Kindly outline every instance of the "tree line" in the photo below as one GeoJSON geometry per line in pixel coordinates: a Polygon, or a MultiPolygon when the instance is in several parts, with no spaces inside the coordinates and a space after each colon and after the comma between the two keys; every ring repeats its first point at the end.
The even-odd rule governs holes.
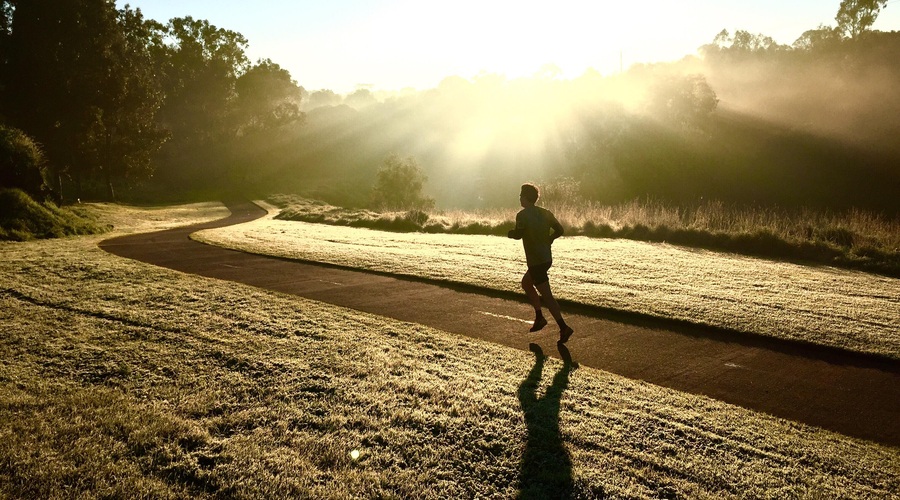
{"type": "Polygon", "coordinates": [[[424,207],[433,198],[443,206],[501,205],[509,200],[499,185],[516,185],[523,179],[559,184],[587,201],[614,202],[646,196],[682,202],[702,197],[761,203],[895,207],[896,165],[900,159],[900,96],[894,91],[900,80],[900,34],[870,31],[885,0],[842,0],[833,27],[821,26],[803,33],[792,45],[780,45],[764,34],[722,31],[695,56],[671,63],[634,66],[624,73],[604,76],[590,70],[574,80],[560,80],[551,70],[529,79],[508,80],[499,75],[482,74],[472,78],[449,77],[434,89],[385,95],[362,89],[344,97],[326,89],[309,93],[273,60],[249,61],[245,53],[248,41],[240,34],[187,16],[160,23],[127,6],[118,10],[112,0],[0,0],[0,187],[21,187],[37,196],[73,199],[85,196],[114,198],[121,187],[140,185],[156,194],[211,187],[315,192],[338,203],[395,205],[384,197],[400,172],[408,173],[400,184],[416,186],[415,202],[424,207]]]}
{"type": "Polygon", "coordinates": [[[450,77],[428,92],[380,95],[357,91],[353,101],[325,92],[313,92],[307,102],[307,125],[293,133],[285,148],[266,150],[268,178],[298,180],[296,189],[317,186],[317,194],[339,204],[365,205],[369,187],[377,178],[377,161],[394,151],[415,157],[428,176],[426,191],[441,206],[498,206],[510,201],[498,187],[526,179],[562,187],[586,201],[609,203],[647,197],[681,203],[713,198],[747,204],[801,206],[842,209],[855,206],[897,213],[896,188],[900,179],[900,96],[895,90],[900,82],[900,33],[871,31],[877,13],[887,3],[846,0],[839,5],[835,27],[821,26],[803,33],[792,45],[777,44],[771,37],[742,30],[722,32],[693,55],[671,63],[635,65],[621,74],[603,75],[590,71],[572,81],[543,76],[509,80],[500,75],[482,74],[472,78],[450,77]],[[290,175],[301,164],[306,175],[290,175]]]}
{"type": "MultiPolygon", "coordinates": [[[[115,198],[116,184],[145,181],[155,174],[157,180],[186,183],[183,158],[200,155],[236,137],[254,134],[283,124],[301,121],[300,101],[303,90],[280,65],[266,59],[250,64],[246,55],[247,40],[240,34],[191,17],[171,19],[166,25],[144,17],[140,10],[127,6],[117,10],[114,0],[0,0],[0,123],[11,158],[3,164],[3,185],[18,183],[32,193],[46,196],[75,198],[102,186],[108,197],[115,198]]],[[[218,172],[206,173],[214,179],[218,172]]]]}

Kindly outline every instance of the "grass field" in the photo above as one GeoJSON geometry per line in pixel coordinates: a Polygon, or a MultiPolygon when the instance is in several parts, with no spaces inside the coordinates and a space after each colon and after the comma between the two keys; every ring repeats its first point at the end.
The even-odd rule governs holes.
{"type": "MultiPolygon", "coordinates": [[[[556,297],[584,304],[685,321],[900,359],[900,279],[826,267],[813,267],[660,244],[580,237],[564,237],[554,244],[554,267],[551,272],[556,297]]],[[[269,217],[243,225],[200,232],[194,237],[202,241],[259,253],[462,283],[518,293],[518,278],[524,270],[524,259],[520,242],[494,236],[398,233],[272,219],[273,209],[269,217]]]]}
{"type": "MultiPolygon", "coordinates": [[[[0,498],[125,497],[360,498],[591,497],[632,498],[892,498],[900,488],[900,451],[606,373],[442,332],[236,284],[187,275],[111,256],[96,248],[100,237],[89,236],[36,242],[0,244],[0,478],[0,498]]],[[[116,226],[116,234],[165,226],[165,211],[100,206],[101,219],[116,226]]],[[[214,217],[222,208],[196,206],[175,211],[181,222],[214,217]]]]}

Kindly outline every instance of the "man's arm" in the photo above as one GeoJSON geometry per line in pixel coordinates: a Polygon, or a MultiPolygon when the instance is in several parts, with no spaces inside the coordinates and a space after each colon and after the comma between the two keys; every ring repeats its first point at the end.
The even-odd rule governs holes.
{"type": "Polygon", "coordinates": [[[556,239],[564,235],[564,228],[553,215],[550,222],[553,232],[550,237],[551,244],[556,239]]]}
{"type": "Polygon", "coordinates": [[[523,230],[522,225],[520,221],[520,214],[517,214],[516,219],[516,227],[508,232],[508,238],[516,239],[517,240],[522,239],[523,235],[523,230]]]}

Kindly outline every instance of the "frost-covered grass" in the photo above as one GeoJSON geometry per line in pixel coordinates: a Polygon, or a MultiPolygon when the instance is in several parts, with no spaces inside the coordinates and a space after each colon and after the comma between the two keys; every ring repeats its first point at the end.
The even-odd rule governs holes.
{"type": "MultiPolygon", "coordinates": [[[[900,451],[695,396],[456,335],[237,284],[188,275],[112,256],[97,248],[98,236],[0,245],[0,498],[140,497],[145,498],[511,498],[590,497],[635,498],[891,498],[900,488],[900,451]]],[[[102,221],[115,225],[119,233],[167,226],[160,211],[102,206],[102,221]]],[[[181,222],[214,218],[222,207],[195,207],[181,212],[181,222]]]]}
{"type": "MultiPolygon", "coordinates": [[[[826,267],[813,267],[660,244],[580,237],[565,237],[555,242],[552,281],[556,297],[584,304],[697,323],[900,359],[900,279],[826,267]]],[[[525,271],[521,242],[492,236],[381,232],[367,229],[273,220],[274,206],[269,217],[248,224],[199,232],[194,237],[201,241],[258,253],[455,282],[517,293],[519,276],[525,271]]]]}
{"type": "MultiPolygon", "coordinates": [[[[652,242],[664,242],[689,247],[731,252],[767,258],[811,262],[869,271],[900,278],[900,219],[861,210],[830,212],[805,209],[786,210],[775,207],[755,207],[733,206],[717,201],[704,201],[693,206],[675,206],[653,201],[635,201],[614,205],[605,205],[583,201],[565,201],[569,197],[555,197],[549,205],[569,234],[600,238],[616,238],[652,242]]],[[[426,213],[419,211],[381,213],[362,209],[345,209],[322,202],[289,195],[271,195],[270,200],[282,210],[277,219],[331,224],[403,232],[503,235],[514,226],[514,208],[467,211],[454,210],[426,213]]]]}

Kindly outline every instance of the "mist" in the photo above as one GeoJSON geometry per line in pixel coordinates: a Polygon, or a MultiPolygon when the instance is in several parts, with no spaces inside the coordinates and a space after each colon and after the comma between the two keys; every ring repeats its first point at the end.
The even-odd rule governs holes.
{"type": "Polygon", "coordinates": [[[750,52],[709,51],[671,63],[633,66],[623,73],[603,75],[590,70],[576,79],[562,80],[550,65],[532,78],[507,79],[501,75],[483,73],[470,78],[450,75],[432,90],[377,93],[364,89],[342,97],[331,92],[314,92],[305,100],[306,122],[265,140],[265,152],[241,143],[237,156],[258,166],[259,182],[269,188],[289,189],[343,204],[366,206],[378,166],[389,153],[415,157],[429,178],[424,190],[443,208],[515,206],[518,185],[529,180],[546,186],[561,182],[574,183],[585,201],[614,202],[647,197],[683,203],[712,198],[750,204],[771,204],[839,208],[859,206],[896,213],[900,120],[900,70],[895,63],[900,55],[900,33],[874,33],[866,40],[818,50],[785,49],[750,52]]]}

